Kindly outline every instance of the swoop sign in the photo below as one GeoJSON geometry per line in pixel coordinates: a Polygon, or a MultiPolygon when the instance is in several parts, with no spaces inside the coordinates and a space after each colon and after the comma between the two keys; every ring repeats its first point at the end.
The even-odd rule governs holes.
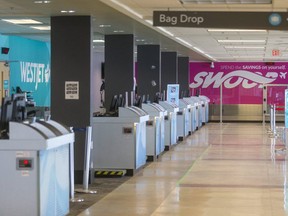
{"type": "Polygon", "coordinates": [[[288,82],[287,77],[288,63],[276,63],[272,64],[243,62],[241,63],[214,63],[214,68],[211,68],[209,63],[198,63],[190,62],[190,83],[189,85],[190,89],[196,89],[200,94],[208,96],[213,101],[217,103],[219,99],[220,89],[221,84],[223,88],[223,97],[226,104],[262,104],[262,89],[264,84],[287,84],[288,82]]]}

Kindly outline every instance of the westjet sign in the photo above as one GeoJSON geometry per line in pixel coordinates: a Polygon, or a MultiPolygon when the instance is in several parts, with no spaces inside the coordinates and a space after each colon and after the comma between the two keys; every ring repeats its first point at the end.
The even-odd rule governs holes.
{"type": "Polygon", "coordinates": [[[50,68],[49,64],[38,63],[28,62],[20,62],[21,80],[22,83],[33,83],[34,85],[34,90],[36,91],[38,88],[39,84],[43,84],[44,83],[48,84],[50,81],[50,68]]]}

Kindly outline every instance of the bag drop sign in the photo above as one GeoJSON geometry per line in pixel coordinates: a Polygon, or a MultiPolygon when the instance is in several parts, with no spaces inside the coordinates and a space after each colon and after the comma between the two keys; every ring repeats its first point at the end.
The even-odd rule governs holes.
{"type": "Polygon", "coordinates": [[[180,27],[203,28],[222,28],[257,29],[280,30],[288,30],[288,13],[286,12],[246,12],[223,12],[195,11],[169,11],[153,11],[153,26],[172,27],[180,27]]]}
{"type": "Polygon", "coordinates": [[[69,100],[78,100],[79,98],[79,82],[77,81],[66,81],[65,84],[65,99],[67,100],[71,99],[69,100]]]}
{"type": "Polygon", "coordinates": [[[178,16],[171,16],[164,14],[160,14],[159,17],[159,22],[162,23],[168,23],[172,25],[178,25],[180,23],[190,23],[194,24],[199,25],[204,22],[204,18],[200,16],[189,16],[185,14],[181,14],[178,18],[178,16]]]}

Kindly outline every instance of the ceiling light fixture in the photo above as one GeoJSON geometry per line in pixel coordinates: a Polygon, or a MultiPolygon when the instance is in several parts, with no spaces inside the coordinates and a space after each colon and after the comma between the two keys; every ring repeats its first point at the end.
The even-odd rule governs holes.
{"type": "Polygon", "coordinates": [[[123,33],[125,31],[123,30],[115,30],[112,32],[117,33],[123,33]]]}
{"type": "Polygon", "coordinates": [[[225,49],[265,49],[265,47],[263,46],[259,47],[261,46],[225,46],[225,49]]]}
{"type": "Polygon", "coordinates": [[[228,40],[230,39],[227,39],[223,40],[216,40],[220,43],[265,43],[266,41],[267,40],[255,39],[249,39],[251,40],[245,39],[246,40],[239,39],[231,40],[233,39],[228,40]]]}
{"type": "Polygon", "coordinates": [[[175,38],[184,44],[189,46],[192,47],[192,44],[191,44],[184,40],[178,37],[175,38]]]}
{"type": "Polygon", "coordinates": [[[153,25],[153,21],[151,20],[144,20],[151,25],[153,25]]]}
{"type": "Polygon", "coordinates": [[[210,55],[205,53],[204,51],[196,47],[193,47],[193,49],[197,51],[202,54],[203,54],[211,60],[214,61],[218,61],[210,55]]]}
{"type": "Polygon", "coordinates": [[[106,41],[102,39],[96,39],[94,40],[93,41],[93,42],[98,43],[104,43],[106,41]]]}
{"type": "Polygon", "coordinates": [[[237,58],[246,59],[259,58],[264,58],[264,56],[233,56],[233,58],[237,58]]]}
{"type": "Polygon", "coordinates": [[[75,13],[75,11],[73,10],[67,10],[69,11],[65,10],[61,10],[61,13],[75,13]]]}
{"type": "Polygon", "coordinates": [[[39,30],[51,30],[51,27],[49,26],[29,26],[32,28],[39,30]]]}
{"type": "Polygon", "coordinates": [[[41,24],[43,23],[32,19],[2,19],[2,21],[3,21],[15,24],[41,24]]]}
{"type": "Polygon", "coordinates": [[[208,32],[267,32],[267,30],[253,29],[207,29],[208,32]]]}
{"type": "Polygon", "coordinates": [[[135,11],[129,7],[123,4],[117,0],[111,0],[112,3],[113,1],[113,3],[118,5],[119,6],[123,8],[132,14],[138,17],[138,18],[143,19],[143,16],[135,11]]]}
{"type": "Polygon", "coordinates": [[[156,27],[159,29],[172,37],[174,37],[174,34],[173,34],[162,27],[156,27]]]}
{"type": "Polygon", "coordinates": [[[101,28],[110,28],[112,26],[108,24],[102,24],[98,26],[101,28]]]}
{"type": "Polygon", "coordinates": [[[51,3],[51,1],[34,1],[35,4],[46,4],[51,3]]]}

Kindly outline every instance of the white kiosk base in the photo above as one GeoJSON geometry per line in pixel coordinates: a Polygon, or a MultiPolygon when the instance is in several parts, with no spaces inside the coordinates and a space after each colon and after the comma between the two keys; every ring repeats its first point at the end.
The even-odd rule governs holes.
{"type": "Polygon", "coordinates": [[[0,179],[0,201],[1,205],[0,210],[0,215],[8,215],[17,216],[21,215],[38,216],[61,216],[69,213],[69,144],[74,142],[74,134],[58,123],[53,121],[48,121],[29,124],[14,122],[9,123],[10,132],[9,139],[0,139],[0,168],[2,172],[0,179]]]}

